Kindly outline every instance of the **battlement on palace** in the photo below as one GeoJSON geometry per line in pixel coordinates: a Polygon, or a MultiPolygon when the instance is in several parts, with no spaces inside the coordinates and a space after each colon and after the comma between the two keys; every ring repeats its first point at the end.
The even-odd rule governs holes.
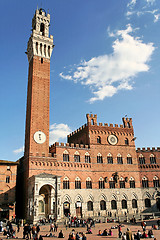
{"type": "Polygon", "coordinates": [[[75,149],[80,148],[83,149],[81,148],[85,149],[83,148],[88,149],[90,148],[88,147],[90,146],[81,144],[67,143],[63,143],[55,142],[54,144],[50,146],[50,150],[51,149],[55,147],[60,147],[71,148],[75,148],[75,149]]]}
{"type": "Polygon", "coordinates": [[[146,147],[141,147],[143,148],[137,148],[136,151],[139,152],[145,152],[156,151],[160,151],[160,147],[154,148],[156,147],[149,148],[151,147],[144,148],[146,147]]]}
{"type": "Polygon", "coordinates": [[[109,123],[111,124],[106,123],[102,124],[104,123],[97,123],[97,115],[95,114],[88,114],[86,115],[87,119],[87,124],[85,124],[81,127],[74,131],[66,137],[68,137],[69,138],[81,132],[87,127],[92,127],[93,125],[95,131],[97,126],[97,130],[101,130],[98,128],[103,127],[103,129],[104,131],[106,127],[106,130],[110,130],[114,131],[114,128],[117,130],[115,131],[120,130],[129,129],[133,130],[132,122],[132,118],[122,118],[123,124],[117,125],[119,124],[115,124],[109,123]]]}

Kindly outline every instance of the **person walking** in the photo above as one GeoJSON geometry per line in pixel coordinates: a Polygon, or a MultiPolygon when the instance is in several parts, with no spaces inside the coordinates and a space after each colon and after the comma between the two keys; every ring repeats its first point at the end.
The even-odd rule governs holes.
{"type": "Polygon", "coordinates": [[[126,239],[129,240],[133,240],[133,239],[132,230],[131,232],[129,228],[127,228],[126,235],[126,239]]]}

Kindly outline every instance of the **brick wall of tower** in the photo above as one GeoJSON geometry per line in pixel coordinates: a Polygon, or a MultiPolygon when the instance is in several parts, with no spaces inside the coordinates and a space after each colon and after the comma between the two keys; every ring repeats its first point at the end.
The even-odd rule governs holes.
{"type": "Polygon", "coordinates": [[[50,60],[43,58],[43,63],[41,63],[41,58],[37,56],[34,56],[32,62],[31,60],[29,68],[28,91],[27,109],[26,130],[26,135],[25,152],[32,153],[33,153],[35,156],[37,152],[46,154],[47,155],[49,151],[49,102],[50,80],[50,60]],[[46,139],[45,143],[41,144],[38,144],[34,141],[33,137],[35,132],[40,130],[46,134],[46,139]]]}

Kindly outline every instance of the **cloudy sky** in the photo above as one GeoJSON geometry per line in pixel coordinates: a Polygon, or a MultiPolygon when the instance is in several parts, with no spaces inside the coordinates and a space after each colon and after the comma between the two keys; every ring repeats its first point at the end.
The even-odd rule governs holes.
{"type": "Polygon", "coordinates": [[[1,32],[0,36],[1,52],[0,64],[1,68],[0,91],[1,124],[0,153],[0,159],[16,160],[23,155],[25,128],[26,95],[27,87],[28,63],[25,53],[27,44],[31,31],[31,21],[37,6],[46,9],[51,15],[51,21],[50,32],[54,37],[55,48],[52,55],[51,64],[51,84],[50,107],[50,144],[56,141],[66,142],[66,135],[78,128],[86,122],[86,113],[98,114],[98,121],[105,123],[121,124],[124,116],[132,117],[136,138],[136,147],[156,147],[160,146],[159,136],[160,132],[159,122],[160,114],[160,45],[160,0],[154,0],[53,0],[36,0],[20,1],[0,0],[1,14],[1,32]]]}

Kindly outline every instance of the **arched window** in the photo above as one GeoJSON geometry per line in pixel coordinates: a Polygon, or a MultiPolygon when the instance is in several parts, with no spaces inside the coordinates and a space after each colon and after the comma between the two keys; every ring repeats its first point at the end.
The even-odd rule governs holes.
{"type": "Polygon", "coordinates": [[[148,188],[149,187],[148,180],[145,176],[142,178],[142,187],[144,188],[148,188]]]}
{"type": "Polygon", "coordinates": [[[145,206],[146,208],[150,208],[151,206],[151,202],[149,198],[146,198],[145,201],[145,206]]]}
{"type": "Polygon", "coordinates": [[[97,159],[97,163],[103,163],[103,159],[101,154],[99,153],[98,152],[97,159]]]}
{"type": "Polygon", "coordinates": [[[111,154],[109,153],[107,156],[107,160],[108,164],[113,164],[113,158],[111,154]]]}
{"type": "Polygon", "coordinates": [[[66,176],[63,181],[63,189],[70,189],[70,187],[69,180],[66,176]]]}
{"type": "Polygon", "coordinates": [[[125,145],[129,145],[129,141],[127,137],[125,140],[125,145]]]}
{"type": "Polygon", "coordinates": [[[90,178],[88,177],[86,180],[86,188],[88,189],[92,189],[92,182],[90,178]]]}
{"type": "Polygon", "coordinates": [[[10,176],[6,176],[6,183],[10,183],[10,176]]]}
{"type": "Polygon", "coordinates": [[[112,200],[111,203],[111,209],[117,209],[117,202],[114,200],[112,200]]]}
{"type": "Polygon", "coordinates": [[[75,181],[75,189],[81,189],[81,182],[80,178],[77,177],[75,181]]]}
{"type": "Polygon", "coordinates": [[[65,150],[63,154],[63,161],[68,162],[69,162],[69,155],[67,151],[65,150]]]}
{"type": "Polygon", "coordinates": [[[100,210],[106,210],[106,201],[102,200],[100,202],[100,210]]]}
{"type": "Polygon", "coordinates": [[[89,211],[93,211],[93,202],[92,201],[88,201],[87,204],[87,210],[89,211]]]}
{"type": "Polygon", "coordinates": [[[86,152],[85,155],[85,163],[90,163],[91,161],[90,160],[90,156],[88,152],[86,152]]]}
{"type": "Polygon", "coordinates": [[[156,175],[153,179],[153,183],[154,187],[159,187],[160,185],[159,183],[159,179],[156,175]]]}
{"type": "Polygon", "coordinates": [[[136,199],[132,199],[132,208],[137,208],[137,200],[136,199]]]}
{"type": "Polygon", "coordinates": [[[76,151],[74,155],[74,161],[76,162],[80,162],[80,156],[78,151],[76,151]]]}
{"type": "Polygon", "coordinates": [[[145,164],[145,157],[141,154],[140,153],[139,160],[139,164],[145,164]]]}
{"type": "Polygon", "coordinates": [[[109,181],[109,187],[111,188],[115,188],[115,182],[113,178],[111,177],[109,181]]]}
{"type": "Polygon", "coordinates": [[[156,164],[156,158],[152,153],[150,156],[150,164],[156,164]]]}
{"type": "Polygon", "coordinates": [[[43,37],[44,35],[45,27],[44,23],[41,23],[40,28],[40,32],[42,32],[43,37]]]}
{"type": "Polygon", "coordinates": [[[97,138],[97,143],[100,144],[101,144],[101,137],[99,135],[97,138]]]}
{"type": "Polygon", "coordinates": [[[125,182],[123,178],[120,178],[119,184],[120,188],[125,188],[125,182]]]}
{"type": "Polygon", "coordinates": [[[132,158],[130,154],[128,154],[127,157],[127,164],[132,164],[133,162],[132,163],[132,158]]]}
{"type": "Polygon", "coordinates": [[[127,209],[127,202],[124,198],[122,201],[122,209],[127,209]]]}
{"type": "Polygon", "coordinates": [[[99,180],[99,189],[104,189],[105,187],[104,179],[101,177],[99,180]]]}
{"type": "Polygon", "coordinates": [[[130,182],[130,188],[135,188],[135,182],[134,178],[131,177],[130,180],[129,184],[130,182]]]}
{"type": "Polygon", "coordinates": [[[117,164],[123,164],[123,160],[121,155],[119,153],[117,156],[117,164]]]}

